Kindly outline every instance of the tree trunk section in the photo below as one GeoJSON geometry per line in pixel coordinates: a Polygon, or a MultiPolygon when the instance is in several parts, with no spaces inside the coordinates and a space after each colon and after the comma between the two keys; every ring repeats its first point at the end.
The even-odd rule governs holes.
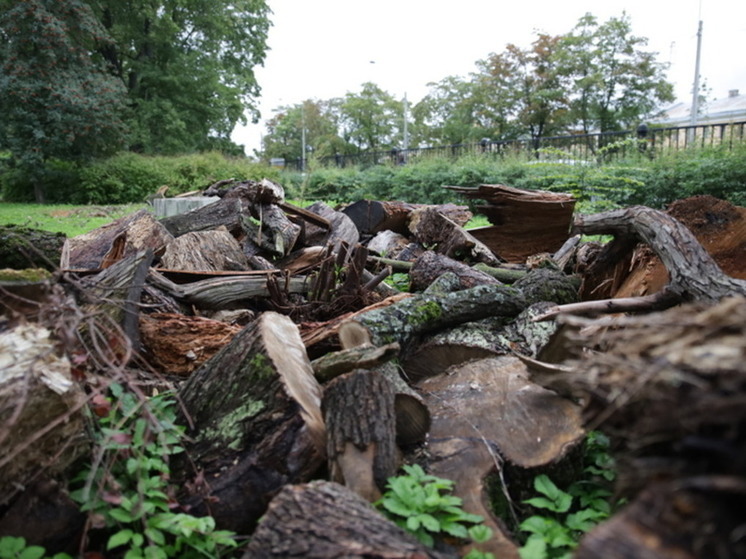
{"type": "Polygon", "coordinates": [[[185,214],[180,214],[161,219],[160,222],[174,237],[178,237],[186,233],[216,229],[221,226],[225,227],[233,234],[238,234],[241,230],[242,217],[247,213],[241,200],[234,198],[226,198],[185,214]]]}
{"type": "Polygon", "coordinates": [[[385,486],[387,479],[395,474],[398,466],[395,439],[395,431],[394,390],[387,378],[372,371],[356,370],[336,378],[325,387],[322,405],[327,431],[327,460],[332,481],[342,484],[370,502],[378,500],[385,486]]]}
{"type": "Polygon", "coordinates": [[[432,251],[426,251],[415,261],[409,273],[410,281],[410,289],[415,292],[422,291],[443,274],[447,272],[453,272],[459,277],[459,289],[471,288],[480,285],[492,285],[501,283],[496,279],[487,273],[478,270],[460,261],[432,251]]]}
{"type": "Polygon", "coordinates": [[[249,269],[248,263],[239,243],[223,226],[215,230],[209,231],[190,232],[180,236],[169,242],[161,259],[161,268],[183,271],[245,271],[249,269]]]}
{"type": "MultiPolygon", "coordinates": [[[[315,379],[296,326],[286,317],[273,312],[265,312],[236,336],[231,342],[190,376],[179,392],[192,425],[187,453],[200,471],[194,480],[186,482],[187,500],[197,514],[211,513],[220,527],[245,534],[250,532],[271,498],[284,484],[309,481],[324,460],[325,429],[320,407],[321,389],[315,379]]],[[[182,463],[182,476],[188,466],[182,463]]]]}
{"type": "Polygon", "coordinates": [[[386,559],[445,558],[441,554],[424,545],[372,508],[369,503],[341,485],[331,482],[318,481],[305,485],[286,486],[271,502],[268,510],[251,539],[243,559],[286,559],[290,557],[303,557],[307,559],[386,559]]]}

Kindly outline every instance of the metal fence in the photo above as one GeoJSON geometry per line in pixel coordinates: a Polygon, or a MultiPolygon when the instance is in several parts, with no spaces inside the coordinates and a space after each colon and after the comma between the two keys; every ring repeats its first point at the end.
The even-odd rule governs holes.
{"type": "MultiPolygon", "coordinates": [[[[480,155],[498,158],[523,158],[527,160],[610,161],[621,159],[634,153],[652,157],[684,149],[723,146],[728,150],[746,138],[746,121],[739,122],[656,128],[642,125],[635,130],[619,132],[586,134],[576,134],[528,139],[504,140],[494,141],[485,139],[478,142],[400,150],[375,151],[315,158],[313,163],[325,166],[348,167],[367,167],[383,164],[402,165],[428,157],[450,158],[455,159],[469,155],[480,155]]],[[[284,161],[285,169],[303,170],[309,161],[298,159],[284,161]]]]}

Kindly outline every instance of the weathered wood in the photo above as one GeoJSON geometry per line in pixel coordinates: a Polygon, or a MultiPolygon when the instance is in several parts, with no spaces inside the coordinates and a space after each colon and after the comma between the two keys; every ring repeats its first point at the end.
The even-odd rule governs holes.
{"type": "Polygon", "coordinates": [[[323,202],[316,202],[306,208],[306,211],[321,218],[328,223],[326,229],[321,228],[313,224],[306,229],[306,234],[305,243],[308,245],[318,245],[323,246],[329,244],[336,250],[340,243],[345,243],[350,246],[356,245],[360,239],[360,234],[357,228],[350,218],[345,214],[335,210],[323,202]]]}
{"type": "Polygon", "coordinates": [[[187,271],[244,271],[249,269],[248,262],[237,240],[230,234],[226,228],[221,226],[215,230],[192,232],[180,236],[167,243],[165,252],[161,258],[161,266],[168,269],[187,271]]]}
{"type": "Polygon", "coordinates": [[[180,214],[160,219],[160,223],[175,237],[191,232],[210,230],[223,226],[227,228],[233,235],[241,231],[241,225],[243,216],[249,213],[241,199],[231,198],[223,198],[213,203],[185,214],[180,214]]]}
{"type": "Polygon", "coordinates": [[[301,228],[290,220],[278,206],[271,204],[262,204],[253,209],[252,214],[261,222],[257,224],[246,217],[243,221],[243,228],[246,233],[246,237],[263,251],[275,259],[285,256],[292,251],[300,235],[301,228]]]}
{"type": "MultiPolygon", "coordinates": [[[[309,481],[324,459],[325,429],[320,407],[321,389],[315,379],[296,326],[286,317],[273,312],[264,312],[217,354],[191,375],[180,391],[180,398],[193,425],[188,454],[200,472],[194,480],[204,479],[202,488],[188,481],[184,486],[187,491],[186,500],[197,514],[211,513],[220,527],[248,534],[265,510],[267,502],[284,484],[309,481]]],[[[181,479],[191,477],[189,464],[181,464],[181,479]]]]}
{"type": "Polygon", "coordinates": [[[509,262],[523,263],[526,258],[534,254],[557,251],[566,240],[571,226],[575,202],[572,196],[568,194],[536,190],[517,189],[503,185],[484,185],[477,188],[446,187],[472,199],[483,199],[489,204],[476,206],[477,212],[487,216],[492,226],[470,229],[471,234],[490,248],[496,255],[509,262]]]}
{"type": "Polygon", "coordinates": [[[64,269],[101,269],[135,253],[149,248],[157,255],[161,254],[172,237],[165,227],[160,223],[146,210],[140,210],[130,215],[126,216],[79,236],[68,239],[61,258],[60,267],[64,269]],[[122,243],[120,247],[115,247],[116,242],[122,243]],[[107,259],[107,266],[102,265],[107,259]]]}
{"type": "MultiPolygon", "coordinates": [[[[171,281],[157,271],[151,269],[148,276],[148,282],[172,296],[178,300],[185,301],[202,309],[215,310],[234,308],[257,298],[267,298],[270,294],[267,284],[269,278],[275,271],[257,271],[253,275],[230,276],[222,276],[198,281],[187,284],[177,284],[171,281]]],[[[306,279],[301,277],[287,279],[282,285],[290,293],[306,293],[308,289],[306,279]]]]}
{"type": "Polygon", "coordinates": [[[452,272],[457,275],[461,289],[474,287],[478,285],[492,285],[501,283],[491,275],[480,271],[460,261],[433,251],[426,251],[415,261],[409,273],[410,281],[410,289],[415,292],[423,290],[444,273],[452,272]]]}
{"type": "Polygon", "coordinates": [[[663,212],[642,206],[636,206],[620,210],[615,210],[589,216],[577,216],[574,231],[586,234],[611,234],[643,241],[648,244],[662,261],[670,277],[668,289],[683,300],[717,300],[736,294],[746,295],[746,280],[739,280],[726,275],[688,229],[675,219],[663,212]]]}
{"type": "Polygon", "coordinates": [[[12,225],[0,226],[0,269],[10,268],[19,269],[40,268],[53,271],[57,268],[66,238],[64,233],[54,233],[42,230],[12,225]]]}
{"type": "Polygon", "coordinates": [[[384,201],[361,200],[348,205],[341,211],[349,217],[362,235],[372,234],[385,230],[390,230],[402,234],[406,234],[409,215],[414,208],[412,204],[396,201],[384,201]]]}
{"type": "Polygon", "coordinates": [[[325,354],[311,362],[317,380],[323,383],[356,369],[368,369],[377,367],[389,361],[397,356],[400,349],[399,344],[393,343],[381,347],[359,346],[325,354]]]}
{"type": "Polygon", "coordinates": [[[344,322],[339,329],[340,339],[345,347],[352,347],[366,343],[377,345],[398,342],[404,346],[407,340],[414,335],[429,333],[450,326],[491,316],[516,316],[527,304],[521,291],[508,286],[498,285],[484,285],[440,296],[421,294],[402,300],[392,305],[357,315],[344,322]]]}
{"type": "Polygon", "coordinates": [[[327,461],[331,480],[344,485],[370,502],[378,500],[385,487],[387,479],[395,474],[398,467],[398,460],[395,442],[396,430],[393,387],[384,376],[365,370],[356,370],[335,378],[324,389],[322,408],[327,431],[327,461]]]}
{"type": "Polygon", "coordinates": [[[240,331],[241,327],[205,318],[166,313],[154,313],[140,316],[140,330],[143,344],[149,363],[162,373],[175,376],[187,377],[202,364],[213,356],[221,349],[240,331]]]}
{"type": "Polygon", "coordinates": [[[464,229],[444,215],[436,208],[429,207],[415,210],[410,217],[409,228],[419,243],[425,246],[435,246],[435,251],[446,256],[469,262],[483,262],[490,265],[498,265],[500,260],[493,251],[464,229]]]}
{"type": "Polygon", "coordinates": [[[46,328],[31,324],[25,324],[0,334],[0,505],[7,504],[11,498],[42,472],[51,477],[58,475],[75,460],[87,451],[88,444],[81,409],[86,401],[85,393],[73,377],[69,360],[59,353],[58,342],[46,328]]]}
{"type": "MultiPolygon", "coordinates": [[[[544,467],[561,459],[584,438],[580,407],[528,381],[526,368],[514,357],[503,356],[473,361],[452,367],[446,374],[424,380],[417,385],[433,415],[428,447],[430,474],[456,481],[455,494],[463,499],[463,508],[469,512],[481,515],[495,532],[495,536],[480,548],[484,551],[491,552],[497,557],[518,558],[517,548],[491,511],[485,486],[489,473],[503,471],[503,460],[520,469],[544,467]]],[[[510,485],[505,490],[510,493],[510,485]]]]}
{"type": "Polygon", "coordinates": [[[414,245],[407,236],[389,230],[385,230],[377,233],[366,245],[370,251],[389,259],[400,260],[410,260],[409,255],[423,252],[425,249],[420,245],[414,245]],[[408,256],[401,258],[399,256],[405,254],[408,256]]]}
{"type": "Polygon", "coordinates": [[[266,514],[252,536],[243,559],[286,559],[290,557],[303,557],[309,559],[436,559],[445,557],[431,548],[425,546],[372,508],[369,503],[341,485],[331,482],[318,481],[305,485],[285,486],[271,502],[266,514]]]}

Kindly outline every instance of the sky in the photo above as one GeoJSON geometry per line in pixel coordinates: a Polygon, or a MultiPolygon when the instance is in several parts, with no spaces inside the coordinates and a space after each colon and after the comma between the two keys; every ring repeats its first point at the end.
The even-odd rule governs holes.
{"type": "Polygon", "coordinates": [[[265,123],[280,106],[298,104],[307,99],[329,99],[360,91],[363,83],[371,81],[398,98],[406,97],[412,105],[429,93],[428,83],[437,82],[448,76],[467,76],[476,70],[476,62],[502,50],[510,42],[527,49],[539,33],[557,35],[569,32],[585,13],[592,13],[602,22],[626,12],[630,17],[633,34],[648,38],[646,50],[658,52],[658,61],[669,63],[668,78],[674,85],[678,100],[690,102],[695,70],[698,21],[703,21],[700,74],[708,89],[710,100],[726,97],[732,88],[746,95],[746,57],[742,52],[746,36],[746,3],[742,0],[561,0],[375,0],[268,0],[273,25],[268,34],[268,50],[264,65],[254,69],[262,92],[258,104],[262,116],[259,124],[237,127],[232,137],[251,154],[260,148],[262,135],[267,132],[265,123]]]}

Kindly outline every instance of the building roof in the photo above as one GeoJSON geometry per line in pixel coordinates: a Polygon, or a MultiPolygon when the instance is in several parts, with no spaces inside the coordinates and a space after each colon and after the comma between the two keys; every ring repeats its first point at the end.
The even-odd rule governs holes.
{"type": "MultiPolygon", "coordinates": [[[[714,124],[746,121],[746,95],[741,95],[738,89],[730,90],[727,97],[706,102],[700,108],[700,113],[697,119],[697,124],[714,124]]],[[[690,125],[691,103],[678,102],[662,110],[661,116],[652,120],[651,123],[673,126],[690,125]]]]}

